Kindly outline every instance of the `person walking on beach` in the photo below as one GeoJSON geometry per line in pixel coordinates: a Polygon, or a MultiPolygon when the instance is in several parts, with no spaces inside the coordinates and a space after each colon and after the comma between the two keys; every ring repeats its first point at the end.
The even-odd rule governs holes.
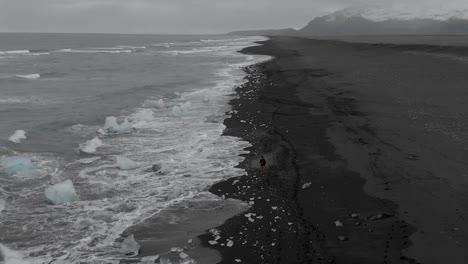
{"type": "Polygon", "coordinates": [[[266,176],[266,161],[264,157],[262,156],[260,160],[261,172],[262,176],[266,176]]]}

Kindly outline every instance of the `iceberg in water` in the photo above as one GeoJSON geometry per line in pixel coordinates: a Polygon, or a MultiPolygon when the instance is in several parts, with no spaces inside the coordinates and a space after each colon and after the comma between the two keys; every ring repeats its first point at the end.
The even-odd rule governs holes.
{"type": "Polygon", "coordinates": [[[73,184],[71,180],[65,180],[67,181],[53,185],[49,187],[45,190],[45,194],[47,198],[51,203],[56,205],[60,204],[64,204],[73,202],[77,197],[73,184]]]}
{"type": "Polygon", "coordinates": [[[117,164],[121,170],[129,170],[134,169],[139,167],[139,164],[133,161],[128,158],[120,156],[119,155],[116,159],[117,164]]]}
{"type": "Polygon", "coordinates": [[[97,137],[87,141],[86,142],[79,145],[79,148],[82,152],[90,154],[95,153],[97,149],[103,145],[102,141],[97,137]]]}
{"type": "Polygon", "coordinates": [[[121,252],[126,255],[138,255],[140,248],[140,246],[138,242],[134,240],[134,236],[133,234],[129,236],[122,242],[121,248],[121,252]]]}
{"type": "Polygon", "coordinates": [[[105,135],[110,134],[120,134],[131,133],[133,132],[133,128],[132,123],[131,125],[127,119],[125,119],[120,125],[118,122],[116,117],[111,116],[106,118],[104,127],[100,132],[100,133],[105,135]]]}
{"type": "Polygon", "coordinates": [[[20,143],[21,141],[22,140],[27,138],[26,136],[26,132],[23,130],[17,130],[7,139],[10,141],[16,143],[20,143]]]}
{"type": "Polygon", "coordinates": [[[28,158],[23,157],[19,156],[14,156],[10,157],[3,157],[2,160],[2,166],[4,171],[8,173],[14,173],[28,171],[32,170],[35,168],[30,159],[28,158]]]}

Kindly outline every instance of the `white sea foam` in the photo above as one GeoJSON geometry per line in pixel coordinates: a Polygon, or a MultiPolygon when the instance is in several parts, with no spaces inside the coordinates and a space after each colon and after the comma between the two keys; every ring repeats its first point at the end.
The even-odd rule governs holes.
{"type": "Polygon", "coordinates": [[[164,100],[163,99],[155,100],[150,100],[148,99],[144,101],[143,106],[143,107],[152,108],[164,108],[165,106],[164,100]]]}
{"type": "Polygon", "coordinates": [[[104,145],[103,144],[99,137],[96,137],[92,139],[87,141],[86,142],[79,145],[79,150],[80,150],[85,153],[92,154],[96,152],[97,148],[98,148],[104,145]]]}
{"type": "Polygon", "coordinates": [[[86,53],[90,54],[101,53],[118,54],[123,53],[129,53],[133,52],[133,50],[127,49],[62,49],[57,51],[57,52],[66,53],[86,53]]]}
{"type": "Polygon", "coordinates": [[[29,101],[30,100],[19,98],[12,98],[6,97],[8,98],[1,98],[0,96],[0,103],[5,104],[13,104],[24,103],[28,103],[29,101]]]}
{"type": "Polygon", "coordinates": [[[48,52],[36,52],[32,53],[27,53],[22,55],[33,56],[39,56],[46,55],[50,55],[50,53],[48,52]]]}
{"type": "Polygon", "coordinates": [[[6,201],[0,198],[0,216],[2,212],[3,210],[4,212],[6,205],[6,201]]]}
{"type": "Polygon", "coordinates": [[[31,52],[28,50],[11,50],[9,51],[0,51],[0,55],[9,54],[7,55],[23,54],[28,54],[31,52]]]}
{"type": "Polygon", "coordinates": [[[17,78],[30,79],[37,79],[41,77],[39,73],[38,75],[37,73],[35,74],[20,75],[16,75],[17,78]]]}
{"type": "Polygon", "coordinates": [[[16,143],[21,143],[22,140],[27,139],[26,134],[27,133],[23,130],[17,130],[7,139],[10,141],[16,143]]]}

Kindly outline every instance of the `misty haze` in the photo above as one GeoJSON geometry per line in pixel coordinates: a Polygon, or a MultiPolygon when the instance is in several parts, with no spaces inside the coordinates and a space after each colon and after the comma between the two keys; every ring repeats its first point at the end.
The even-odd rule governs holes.
{"type": "Polygon", "coordinates": [[[278,264],[468,264],[468,51],[468,1],[414,0],[291,0],[211,0],[189,1],[137,0],[0,0],[0,264],[150,264],[213,264],[217,263],[278,264]]]}

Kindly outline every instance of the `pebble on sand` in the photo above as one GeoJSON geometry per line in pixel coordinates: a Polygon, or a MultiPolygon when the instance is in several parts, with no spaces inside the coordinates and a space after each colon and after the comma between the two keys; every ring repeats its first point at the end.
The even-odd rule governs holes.
{"type": "Polygon", "coordinates": [[[340,236],[337,238],[341,241],[348,241],[348,238],[345,236],[340,236]]]}

